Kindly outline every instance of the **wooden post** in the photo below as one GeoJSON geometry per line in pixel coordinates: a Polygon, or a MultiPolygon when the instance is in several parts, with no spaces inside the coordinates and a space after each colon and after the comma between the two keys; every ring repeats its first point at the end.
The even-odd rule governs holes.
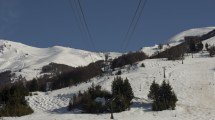
{"type": "Polygon", "coordinates": [[[167,67],[163,67],[164,73],[164,78],[166,78],[165,72],[166,68],[167,67]]]}
{"type": "Polygon", "coordinates": [[[111,115],[110,119],[114,119],[113,114],[112,104],[113,100],[111,102],[111,115]]]}
{"type": "Polygon", "coordinates": [[[182,65],[184,62],[183,63],[184,58],[184,54],[182,54],[182,65]]]}

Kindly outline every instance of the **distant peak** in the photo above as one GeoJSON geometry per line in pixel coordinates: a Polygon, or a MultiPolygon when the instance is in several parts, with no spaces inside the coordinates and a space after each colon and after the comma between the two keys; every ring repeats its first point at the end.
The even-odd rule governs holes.
{"type": "Polygon", "coordinates": [[[169,40],[169,43],[179,42],[184,41],[184,37],[189,36],[201,36],[215,29],[215,27],[205,27],[201,28],[195,28],[191,29],[181,32],[173,37],[169,40]]]}

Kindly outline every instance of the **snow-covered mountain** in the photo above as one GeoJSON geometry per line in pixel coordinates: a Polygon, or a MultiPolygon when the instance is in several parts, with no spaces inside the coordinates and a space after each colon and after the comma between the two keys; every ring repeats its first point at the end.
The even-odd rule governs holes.
{"type": "MultiPolygon", "coordinates": [[[[135,99],[133,99],[133,104],[131,105],[131,109],[120,113],[114,113],[114,118],[118,120],[142,120],[140,119],[154,120],[214,120],[215,116],[215,58],[210,57],[207,51],[195,53],[193,58],[187,54],[182,65],[181,60],[169,61],[162,59],[150,59],[138,62],[136,67],[127,69],[126,66],[122,70],[122,78],[128,78],[134,93],[135,99]],[[151,111],[151,104],[147,97],[151,83],[155,80],[158,84],[164,80],[163,75],[163,67],[166,67],[166,76],[165,80],[171,84],[178,98],[178,101],[176,106],[176,110],[168,110],[156,112],[151,111]],[[146,67],[140,67],[143,62],[146,67]]],[[[73,66],[85,65],[92,61],[88,54],[92,54],[93,59],[97,60],[104,59],[104,56],[97,53],[93,53],[85,51],[68,48],[58,47],[44,48],[44,49],[27,46],[20,43],[16,43],[9,41],[1,41],[0,56],[1,69],[6,68],[14,70],[17,68],[23,68],[22,72],[30,73],[36,69],[51,62],[61,63],[73,66]],[[72,62],[73,61],[86,58],[86,62],[82,61],[72,62]],[[7,65],[7,60],[9,61],[7,65]]],[[[98,114],[82,114],[75,111],[67,112],[67,106],[72,95],[85,90],[93,83],[96,85],[101,85],[103,89],[111,91],[111,85],[116,75],[109,76],[97,77],[86,83],[82,83],[78,85],[48,92],[37,92],[38,95],[28,96],[27,99],[34,112],[33,114],[21,117],[15,117],[3,118],[10,120],[55,120],[66,120],[70,119],[83,120],[97,120],[110,119],[110,113],[98,114]]],[[[214,27],[209,28],[192,29],[181,33],[170,39],[169,46],[165,45],[162,50],[168,47],[174,46],[182,42],[181,40],[186,36],[200,36],[211,31],[214,27]]],[[[146,47],[141,50],[147,53],[152,54],[158,50],[158,45],[151,47],[146,47]]],[[[215,36],[203,41],[204,44],[208,43],[212,45],[215,43],[215,36]]],[[[120,54],[115,53],[110,56],[116,56],[120,54]]]]}
{"type": "MultiPolygon", "coordinates": [[[[9,70],[10,70],[17,75],[16,76],[22,75],[24,77],[28,80],[30,80],[35,77],[39,76],[42,67],[52,62],[62,64],[68,65],[74,67],[83,66],[87,65],[92,62],[94,62],[98,60],[104,60],[104,54],[102,53],[91,52],[87,51],[70,48],[58,46],[56,46],[48,48],[39,48],[33,47],[20,43],[4,40],[0,40],[0,73],[9,70]]],[[[119,53],[110,53],[110,56],[113,57],[120,55],[119,53]]]]}
{"type": "MultiPolygon", "coordinates": [[[[104,60],[104,53],[99,53],[87,51],[76,49],[66,47],[56,46],[48,48],[38,48],[26,45],[21,43],[9,41],[7,40],[0,40],[0,73],[9,70],[16,74],[16,76],[22,75],[24,77],[28,80],[30,80],[33,78],[40,76],[41,68],[46,65],[47,65],[52,62],[55,63],[63,64],[68,65],[73,67],[82,66],[88,65],[89,63],[94,62],[98,60],[104,60]]],[[[164,44],[162,45],[162,49],[159,49],[158,45],[153,46],[149,47],[144,47],[140,50],[150,56],[157,53],[158,51],[160,52],[170,47],[175,46],[179,44],[184,41],[184,37],[187,36],[200,36],[205,34],[215,29],[215,27],[207,27],[203,28],[197,28],[188,30],[180,33],[176,35],[169,40],[168,44],[164,44]]],[[[215,37],[213,37],[204,41],[203,40],[203,44],[207,43],[211,45],[215,45],[215,37]]],[[[110,57],[114,58],[122,54],[118,53],[112,53],[114,52],[110,53],[110,57]]]]}
{"type": "Polygon", "coordinates": [[[206,27],[202,28],[196,28],[187,30],[180,33],[176,35],[169,40],[169,43],[182,42],[184,41],[184,37],[189,36],[201,36],[208,33],[209,32],[215,29],[215,27],[206,27]]]}
{"type": "MultiPolygon", "coordinates": [[[[134,93],[135,99],[133,99],[133,103],[131,106],[130,110],[118,113],[114,113],[114,118],[117,120],[140,120],[144,119],[151,120],[213,120],[215,117],[215,72],[214,70],[215,66],[215,58],[207,57],[209,53],[206,52],[194,54],[194,59],[190,55],[185,57],[184,64],[181,64],[181,61],[168,61],[160,59],[150,59],[138,62],[137,68],[128,70],[126,67],[122,71],[122,78],[128,78],[134,93]],[[159,85],[164,80],[163,75],[163,67],[166,67],[166,78],[165,80],[170,82],[178,98],[178,101],[176,106],[176,110],[168,110],[156,112],[151,110],[151,106],[150,102],[147,97],[151,83],[155,80],[159,85]],[[143,62],[145,67],[140,67],[143,62]]],[[[27,97],[29,104],[35,112],[33,114],[21,117],[15,118],[4,118],[8,120],[68,120],[72,119],[79,120],[101,120],[110,119],[110,113],[98,114],[85,114],[79,113],[75,111],[67,111],[67,107],[70,100],[73,94],[77,94],[79,91],[83,91],[88,89],[93,83],[96,85],[101,85],[103,89],[111,91],[111,85],[113,80],[116,75],[111,76],[105,76],[91,79],[91,81],[74,86],[52,91],[48,92],[37,92],[38,95],[29,96],[27,97]]]]}
{"type": "MultiPolygon", "coordinates": [[[[160,45],[156,45],[149,47],[144,47],[140,50],[142,51],[148,55],[149,56],[150,56],[157,53],[159,50],[159,52],[163,51],[168,48],[171,47],[175,46],[185,41],[184,38],[184,37],[191,36],[201,36],[208,33],[213,30],[215,29],[215,27],[206,27],[202,28],[196,28],[184,31],[180,33],[169,39],[169,40],[166,44],[162,44],[162,49],[159,49],[158,46],[160,45]]],[[[215,37],[213,37],[209,39],[203,41],[203,44],[207,43],[211,45],[215,45],[215,37]]]]}

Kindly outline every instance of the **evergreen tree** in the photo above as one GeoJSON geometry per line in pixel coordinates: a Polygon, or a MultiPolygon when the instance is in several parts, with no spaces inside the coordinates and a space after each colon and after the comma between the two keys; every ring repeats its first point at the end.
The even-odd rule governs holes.
{"type": "Polygon", "coordinates": [[[194,41],[190,41],[189,47],[190,51],[190,52],[194,53],[192,52],[196,52],[196,48],[195,43],[194,41]]]}
{"type": "Polygon", "coordinates": [[[39,89],[38,81],[35,79],[33,79],[30,84],[29,89],[31,92],[36,91],[40,90],[39,89]]]}
{"type": "Polygon", "coordinates": [[[112,101],[111,105],[112,103],[112,108],[113,112],[120,112],[125,110],[127,110],[125,109],[129,107],[129,103],[127,102],[125,97],[122,95],[117,95],[116,97],[115,95],[115,99],[112,101]]]}
{"type": "Polygon", "coordinates": [[[174,92],[172,92],[171,99],[170,104],[169,102],[170,106],[170,109],[174,110],[176,106],[176,103],[178,100],[174,92]]]}
{"type": "Polygon", "coordinates": [[[202,50],[204,46],[202,42],[199,42],[197,45],[198,52],[199,51],[201,51],[202,50]]]}
{"type": "Polygon", "coordinates": [[[129,102],[134,98],[134,94],[133,93],[132,88],[127,78],[124,80],[124,85],[123,89],[124,87],[123,93],[124,91],[124,95],[125,95],[129,102]]]}
{"type": "Polygon", "coordinates": [[[205,45],[206,50],[208,51],[209,49],[209,44],[207,42],[205,45]]]}
{"type": "Polygon", "coordinates": [[[145,67],[145,64],[143,63],[142,62],[141,67],[145,67]]]}
{"type": "Polygon", "coordinates": [[[172,92],[172,87],[168,84],[170,83],[166,83],[164,80],[160,88],[160,94],[159,92],[160,96],[160,101],[170,101],[172,92]]]}
{"type": "Polygon", "coordinates": [[[196,52],[196,45],[194,41],[190,41],[189,47],[190,51],[192,54],[192,59],[193,57],[193,53],[196,52]]]}
{"type": "Polygon", "coordinates": [[[0,99],[3,104],[4,102],[4,107],[0,109],[0,117],[3,116],[21,116],[33,113],[33,111],[28,105],[26,101],[25,96],[27,96],[29,94],[27,89],[26,88],[21,81],[16,83],[12,83],[14,84],[10,87],[5,87],[0,93],[0,99]]]}
{"type": "Polygon", "coordinates": [[[130,103],[134,96],[131,86],[128,79],[127,78],[124,80],[120,77],[116,77],[112,83],[112,95],[108,92],[104,90],[101,90],[101,86],[97,85],[96,87],[93,83],[92,85],[89,89],[82,94],[80,91],[77,97],[74,95],[72,99],[70,101],[68,106],[68,110],[71,110],[75,108],[78,108],[82,110],[87,113],[98,113],[107,112],[111,110],[114,112],[120,112],[125,110],[129,107],[130,103]],[[98,97],[106,100],[105,106],[102,101],[102,103],[97,101],[97,99],[98,97]]]}
{"type": "Polygon", "coordinates": [[[123,79],[121,77],[117,76],[118,77],[114,78],[114,80],[112,84],[112,92],[113,96],[120,95],[118,94],[123,94],[123,89],[124,91],[123,86],[123,79]]]}
{"type": "Polygon", "coordinates": [[[159,91],[160,87],[159,84],[155,83],[155,82],[154,80],[151,86],[150,85],[150,90],[148,96],[148,98],[154,101],[158,99],[159,95],[159,91]]]}
{"type": "Polygon", "coordinates": [[[159,92],[160,96],[159,101],[161,102],[163,106],[162,106],[161,110],[170,109],[175,109],[175,103],[177,102],[177,98],[175,94],[172,90],[172,88],[168,82],[167,84],[164,80],[160,88],[160,94],[159,92]]]}
{"type": "Polygon", "coordinates": [[[175,94],[172,89],[172,88],[168,82],[167,84],[164,80],[162,84],[160,87],[157,83],[153,82],[150,88],[150,91],[148,96],[149,98],[154,100],[152,106],[152,110],[155,111],[159,111],[163,110],[170,109],[174,110],[176,105],[177,99],[177,98],[175,94]]]}
{"type": "Polygon", "coordinates": [[[213,57],[215,54],[215,46],[214,46],[210,48],[209,51],[210,57],[213,57]]]}
{"type": "Polygon", "coordinates": [[[124,80],[120,77],[116,77],[112,83],[112,93],[114,101],[112,101],[113,107],[113,111],[115,112],[119,112],[123,111],[129,107],[131,101],[134,97],[134,96],[131,85],[130,84],[128,79],[127,78],[123,81],[124,80]]]}

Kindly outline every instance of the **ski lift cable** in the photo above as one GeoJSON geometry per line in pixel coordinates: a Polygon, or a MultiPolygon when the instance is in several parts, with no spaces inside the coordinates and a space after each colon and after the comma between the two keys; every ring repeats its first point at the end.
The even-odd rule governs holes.
{"type": "Polygon", "coordinates": [[[84,15],[82,4],[81,6],[80,0],[76,0],[78,1],[78,5],[81,11],[81,14],[83,18],[84,24],[86,28],[87,33],[89,36],[89,38],[91,42],[93,49],[96,50],[95,48],[95,44],[93,40],[92,34],[91,34],[87,23],[86,20],[85,13],[84,15]]]}
{"type": "Polygon", "coordinates": [[[140,11],[140,13],[134,26],[134,28],[133,28],[131,33],[130,36],[129,36],[127,41],[125,42],[127,42],[125,46],[124,50],[126,50],[129,44],[134,33],[138,23],[140,19],[142,14],[143,14],[144,8],[145,8],[148,1],[149,0],[145,0],[142,7],[140,11]]]}
{"type": "Polygon", "coordinates": [[[81,38],[83,39],[81,39],[83,43],[85,40],[84,27],[84,26],[81,21],[81,17],[78,15],[78,11],[76,11],[77,7],[75,4],[75,0],[74,2],[71,2],[74,0],[68,0],[69,4],[72,9],[73,13],[75,17],[75,19],[78,25],[79,29],[81,33],[81,38]],[[75,6],[73,6],[73,3],[74,3],[75,6]]]}
{"type": "MultiPolygon", "coordinates": [[[[81,34],[84,36],[85,36],[84,33],[86,33],[86,35],[90,35],[89,29],[86,28],[88,28],[87,23],[85,20],[86,20],[84,15],[83,12],[81,5],[82,4],[78,1],[80,0],[74,0],[73,4],[72,1],[72,0],[71,1],[69,0],[69,1],[71,5],[70,5],[74,12],[75,18],[76,16],[76,21],[78,22],[80,29],[81,34]],[[74,7],[73,5],[74,2],[74,7]]],[[[93,49],[96,50],[95,47],[95,46],[92,39],[91,39],[90,43],[91,41],[92,45],[93,49]]],[[[92,62],[96,62],[95,61],[92,56],[90,52],[89,54],[90,58],[91,58],[92,62]]],[[[84,41],[84,37],[82,37],[83,39],[83,43],[84,41]]]]}
{"type": "Polygon", "coordinates": [[[138,5],[135,11],[135,13],[132,18],[128,29],[126,33],[124,39],[123,37],[121,47],[123,50],[124,45],[123,47],[125,41],[126,41],[127,38],[129,34],[130,30],[131,29],[135,19],[139,10],[142,0],[139,0],[138,5]]]}

